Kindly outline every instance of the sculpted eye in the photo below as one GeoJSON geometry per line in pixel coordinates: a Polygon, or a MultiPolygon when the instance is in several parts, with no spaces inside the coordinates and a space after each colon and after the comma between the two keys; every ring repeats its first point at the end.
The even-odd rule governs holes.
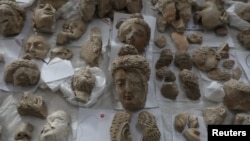
{"type": "Polygon", "coordinates": [[[117,82],[116,80],[116,85],[119,87],[121,87],[125,85],[125,81],[123,80],[118,80],[117,82]]]}

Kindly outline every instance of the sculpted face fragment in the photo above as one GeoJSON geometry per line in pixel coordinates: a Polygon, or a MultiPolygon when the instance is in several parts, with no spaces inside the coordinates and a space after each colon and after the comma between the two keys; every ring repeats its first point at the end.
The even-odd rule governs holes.
{"type": "Polygon", "coordinates": [[[125,21],[119,26],[118,33],[118,39],[122,42],[128,44],[134,45],[135,47],[138,51],[140,53],[144,52],[148,44],[149,43],[151,30],[148,24],[146,23],[141,15],[137,13],[138,14],[135,14],[131,15],[131,17],[125,21]]]}
{"type": "Polygon", "coordinates": [[[82,102],[88,102],[90,98],[91,94],[96,82],[96,78],[95,77],[88,68],[82,68],[78,70],[77,70],[74,75],[72,79],[72,88],[77,99],[82,102]]]}
{"type": "Polygon", "coordinates": [[[138,110],[144,108],[147,96],[148,89],[148,85],[147,81],[149,80],[150,73],[150,69],[149,64],[143,56],[139,55],[125,55],[117,57],[113,62],[112,65],[112,76],[115,83],[115,90],[124,109],[129,110],[138,110]]]}
{"type": "Polygon", "coordinates": [[[31,35],[27,40],[25,46],[25,51],[31,55],[33,57],[39,59],[44,59],[46,56],[50,48],[50,46],[46,41],[44,37],[39,35],[31,35]]]}
{"type": "Polygon", "coordinates": [[[52,49],[50,53],[50,58],[51,60],[56,57],[63,59],[68,59],[68,60],[72,58],[73,54],[72,51],[67,48],[63,47],[56,47],[52,49]]]}
{"type": "Polygon", "coordinates": [[[44,125],[40,135],[40,140],[43,141],[66,141],[68,140],[68,136],[70,131],[70,117],[65,111],[59,110],[51,114],[47,117],[47,123],[44,125]]]}
{"type": "Polygon", "coordinates": [[[34,128],[32,124],[28,123],[21,123],[18,127],[15,134],[15,137],[14,137],[16,141],[30,141],[32,137],[32,133],[34,128]]]}
{"type": "Polygon", "coordinates": [[[62,30],[57,36],[57,41],[55,42],[59,45],[61,45],[69,42],[75,40],[79,39],[84,33],[86,30],[86,25],[84,21],[82,19],[78,18],[76,19],[70,19],[65,21],[63,25],[62,30]]]}
{"type": "Polygon", "coordinates": [[[113,119],[112,124],[110,128],[110,131],[111,141],[132,141],[132,139],[130,129],[129,123],[131,118],[131,115],[128,113],[124,111],[119,111],[118,113],[117,111],[113,119]]]}
{"type": "Polygon", "coordinates": [[[92,19],[94,15],[96,10],[97,0],[80,0],[80,9],[82,16],[83,20],[87,22],[91,20],[92,20],[92,19]]]}
{"type": "Polygon", "coordinates": [[[24,23],[26,16],[25,10],[14,1],[8,0],[1,0],[0,3],[0,18],[1,16],[0,23],[0,34],[2,34],[4,36],[12,36],[20,33],[24,25],[24,23]]]}
{"type": "Polygon", "coordinates": [[[36,63],[31,60],[21,59],[19,59],[7,65],[4,71],[4,81],[7,83],[11,83],[15,85],[16,86],[21,86],[26,87],[31,86],[37,84],[40,78],[40,71],[36,63]]]}
{"type": "Polygon", "coordinates": [[[55,14],[56,10],[52,7],[52,5],[48,3],[40,3],[36,8],[33,17],[33,28],[37,31],[41,32],[52,33],[54,31],[55,27],[56,19],[55,14]]]}

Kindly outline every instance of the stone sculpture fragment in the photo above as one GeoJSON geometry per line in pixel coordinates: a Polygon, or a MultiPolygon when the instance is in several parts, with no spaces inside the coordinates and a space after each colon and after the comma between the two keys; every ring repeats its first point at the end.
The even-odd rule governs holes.
{"type": "Polygon", "coordinates": [[[227,112],[225,107],[221,105],[213,107],[207,107],[203,110],[203,114],[206,125],[218,125],[223,124],[224,121],[227,115],[227,112]]]}
{"type": "Polygon", "coordinates": [[[16,141],[31,141],[32,135],[32,134],[34,127],[32,124],[23,122],[17,127],[14,138],[15,140],[16,141]]]}
{"type": "Polygon", "coordinates": [[[63,59],[65,59],[70,60],[73,56],[73,55],[72,51],[67,48],[63,47],[56,47],[52,49],[51,48],[50,54],[50,58],[51,60],[57,57],[63,59]]]}

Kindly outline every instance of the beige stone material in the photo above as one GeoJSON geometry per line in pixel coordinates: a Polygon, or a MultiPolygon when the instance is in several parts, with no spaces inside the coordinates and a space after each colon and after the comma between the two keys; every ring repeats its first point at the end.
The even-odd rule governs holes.
{"type": "Polygon", "coordinates": [[[207,72],[207,75],[210,79],[214,80],[223,81],[227,81],[231,79],[231,73],[228,71],[221,69],[216,68],[216,69],[211,70],[207,72]]]}
{"type": "Polygon", "coordinates": [[[129,12],[130,13],[141,13],[141,11],[143,7],[143,1],[141,0],[126,0],[127,2],[127,9],[129,12]]]}
{"type": "Polygon", "coordinates": [[[155,40],[154,42],[156,46],[160,48],[164,48],[166,45],[166,39],[164,35],[158,35],[155,40]]]}
{"type": "Polygon", "coordinates": [[[155,65],[155,68],[158,69],[162,67],[170,65],[173,59],[173,54],[170,49],[163,49],[160,54],[160,56],[155,65]]]}
{"type": "Polygon", "coordinates": [[[103,18],[112,10],[112,3],[111,2],[113,1],[109,0],[97,0],[97,7],[96,12],[98,16],[98,17],[103,18]]]}
{"type": "Polygon", "coordinates": [[[177,51],[175,54],[174,61],[175,66],[176,66],[181,70],[185,69],[192,70],[193,63],[190,55],[188,52],[177,51]]]}
{"type": "Polygon", "coordinates": [[[188,127],[191,128],[198,128],[199,126],[198,117],[196,115],[192,114],[190,114],[188,120],[188,127]]]}
{"type": "Polygon", "coordinates": [[[174,124],[175,130],[179,132],[180,133],[182,133],[188,122],[189,114],[190,113],[181,113],[175,116],[174,124]]]}
{"type": "Polygon", "coordinates": [[[160,90],[162,95],[167,98],[174,100],[175,100],[179,93],[178,87],[176,83],[174,82],[164,82],[162,85],[160,90]]]}
{"type": "Polygon", "coordinates": [[[196,33],[192,33],[188,35],[187,34],[187,39],[189,42],[190,43],[197,44],[201,44],[203,39],[202,37],[202,33],[198,32],[194,32],[196,33]]]}
{"type": "Polygon", "coordinates": [[[159,8],[158,9],[162,15],[166,22],[170,23],[171,22],[174,20],[175,20],[176,16],[176,12],[177,10],[175,4],[175,0],[159,0],[158,3],[159,8]]]}
{"type": "Polygon", "coordinates": [[[96,10],[97,2],[99,0],[80,0],[80,9],[81,15],[83,20],[87,22],[92,20],[94,16],[96,10]]]}
{"type": "Polygon", "coordinates": [[[40,0],[40,3],[48,3],[52,5],[54,9],[55,8],[57,10],[63,6],[65,3],[66,5],[66,2],[70,1],[68,0],[40,0]]]}
{"type": "Polygon", "coordinates": [[[183,135],[186,140],[187,141],[200,141],[201,140],[199,136],[200,136],[200,132],[199,129],[195,128],[190,128],[186,129],[183,133],[183,135]]]}
{"type": "Polygon", "coordinates": [[[157,18],[156,25],[158,26],[156,26],[158,31],[162,33],[164,33],[165,32],[168,25],[168,23],[164,18],[164,16],[163,18],[160,14],[157,18]]]}
{"type": "Polygon", "coordinates": [[[187,51],[189,47],[189,43],[185,34],[177,33],[178,32],[173,32],[172,34],[171,32],[171,37],[176,45],[178,50],[185,52],[187,51]]]}
{"type": "Polygon", "coordinates": [[[224,121],[227,115],[227,111],[225,107],[221,105],[220,106],[212,107],[207,107],[203,110],[203,114],[206,125],[218,125],[223,124],[224,121]]]}
{"type": "Polygon", "coordinates": [[[250,22],[250,4],[246,4],[242,5],[242,6],[236,14],[242,19],[246,21],[250,22]]]}
{"type": "Polygon", "coordinates": [[[221,58],[229,58],[229,47],[228,43],[223,43],[225,44],[220,45],[216,51],[218,55],[219,54],[221,58]]]}
{"type": "Polygon", "coordinates": [[[232,125],[233,124],[234,125],[250,125],[250,115],[246,113],[237,113],[234,118],[233,121],[232,125]]]}
{"type": "Polygon", "coordinates": [[[15,141],[31,141],[32,135],[32,134],[34,127],[32,124],[23,122],[17,127],[15,134],[15,138],[14,136],[15,141]]]}
{"type": "Polygon", "coordinates": [[[56,47],[52,49],[50,53],[50,58],[51,60],[56,57],[63,59],[68,59],[68,60],[72,58],[73,56],[73,55],[72,51],[67,48],[63,47],[56,47]]]}

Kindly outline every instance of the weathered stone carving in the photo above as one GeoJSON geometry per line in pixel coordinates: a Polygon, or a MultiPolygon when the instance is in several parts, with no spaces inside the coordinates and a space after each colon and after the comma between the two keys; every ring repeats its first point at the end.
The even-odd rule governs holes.
{"type": "Polygon", "coordinates": [[[110,131],[111,141],[132,141],[132,137],[131,135],[129,123],[131,119],[131,115],[128,113],[124,111],[119,111],[118,113],[117,111],[113,119],[112,124],[110,128],[110,131]]]}
{"type": "Polygon", "coordinates": [[[72,78],[72,81],[71,86],[74,93],[77,99],[82,102],[88,102],[90,98],[92,91],[96,83],[96,79],[94,75],[91,72],[89,68],[80,68],[79,70],[75,71],[75,73],[72,78]]]}
{"type": "Polygon", "coordinates": [[[132,45],[126,44],[124,44],[120,49],[118,53],[118,56],[129,55],[138,55],[139,53],[137,49],[132,45]]]}
{"type": "Polygon", "coordinates": [[[96,27],[92,28],[89,35],[89,39],[83,43],[81,47],[81,51],[80,55],[88,65],[92,67],[94,66],[98,66],[99,64],[99,58],[102,52],[102,34],[100,29],[96,27]]]}
{"type": "Polygon", "coordinates": [[[228,43],[223,43],[225,44],[220,45],[216,51],[218,55],[219,54],[221,58],[226,59],[224,58],[229,58],[229,47],[228,43]]]}
{"type": "Polygon", "coordinates": [[[70,122],[70,117],[65,111],[59,110],[47,116],[47,122],[43,127],[40,136],[40,140],[43,141],[68,141],[68,136],[70,132],[70,126],[71,120],[70,122]]]}
{"type": "Polygon", "coordinates": [[[192,65],[193,63],[190,55],[188,54],[190,53],[179,51],[178,50],[175,54],[174,61],[175,66],[176,66],[181,70],[185,69],[192,70],[192,65]]]}
{"type": "Polygon", "coordinates": [[[163,80],[163,78],[165,82],[174,82],[176,79],[176,77],[172,70],[168,69],[165,65],[165,67],[160,68],[156,70],[156,76],[159,80],[163,80]]]}
{"type": "Polygon", "coordinates": [[[136,14],[132,14],[131,17],[126,20],[119,26],[118,33],[118,39],[122,42],[127,44],[131,44],[135,46],[135,47],[138,51],[140,53],[144,52],[149,42],[151,34],[151,30],[147,22],[145,21],[144,20],[142,15],[138,13],[134,13],[136,14]]]}
{"type": "Polygon", "coordinates": [[[227,81],[231,79],[231,73],[225,70],[216,68],[217,69],[213,69],[207,72],[207,75],[210,79],[214,80],[223,81],[227,81]]]}
{"type": "Polygon", "coordinates": [[[187,39],[189,42],[190,43],[197,44],[201,44],[203,39],[202,37],[202,33],[198,32],[197,32],[187,35],[187,39]]]}
{"type": "Polygon", "coordinates": [[[243,30],[238,33],[237,38],[239,41],[243,46],[244,47],[249,50],[250,48],[250,39],[249,41],[250,35],[250,29],[245,29],[247,30],[243,30]]]}
{"type": "Polygon", "coordinates": [[[15,1],[7,0],[1,0],[0,3],[0,18],[1,16],[0,23],[0,34],[2,34],[4,36],[11,36],[19,34],[22,30],[24,25],[24,22],[26,18],[26,13],[23,7],[19,6],[15,1]]]}
{"type": "Polygon", "coordinates": [[[250,86],[247,84],[246,84],[243,82],[232,79],[223,84],[223,88],[225,92],[224,103],[227,107],[228,109],[238,111],[246,111],[250,110],[250,86]]]}
{"type": "Polygon", "coordinates": [[[223,123],[227,115],[227,112],[225,107],[221,105],[220,106],[212,107],[207,107],[203,110],[203,114],[206,125],[218,125],[223,123]]]}
{"type": "Polygon", "coordinates": [[[115,85],[115,91],[118,95],[120,101],[124,109],[129,110],[138,110],[144,108],[147,96],[148,88],[148,82],[150,75],[150,68],[149,64],[145,58],[143,56],[139,55],[135,55],[127,54],[129,55],[118,56],[112,63],[112,75],[115,85]]]}
{"type": "Polygon", "coordinates": [[[181,81],[184,86],[185,93],[188,99],[189,98],[191,100],[198,100],[200,97],[201,96],[199,86],[198,80],[198,76],[193,72],[190,70],[184,69],[180,72],[179,77],[181,81]]]}
{"type": "Polygon", "coordinates": [[[156,46],[160,48],[164,48],[166,45],[166,39],[164,35],[160,35],[158,36],[157,36],[154,42],[156,46]]]}
{"type": "Polygon", "coordinates": [[[250,22],[250,4],[243,4],[242,6],[236,14],[242,19],[246,21],[250,22]]]}
{"type": "Polygon", "coordinates": [[[77,40],[78,39],[83,35],[86,30],[86,25],[84,21],[80,18],[75,18],[77,19],[69,19],[64,22],[62,29],[58,34],[57,37],[56,44],[60,45],[68,43],[71,41],[77,40]]]}
{"type": "Polygon", "coordinates": [[[174,100],[175,100],[178,95],[179,92],[177,84],[174,82],[166,82],[162,84],[161,89],[161,91],[160,89],[162,95],[167,98],[174,100]]]}
{"type": "Polygon", "coordinates": [[[139,113],[137,124],[141,126],[143,130],[143,136],[142,141],[160,141],[160,138],[161,134],[158,128],[156,119],[155,119],[154,115],[153,115],[150,113],[146,111],[143,111],[139,113]]]}
{"type": "Polygon", "coordinates": [[[182,133],[187,124],[189,116],[189,113],[181,113],[175,116],[174,124],[175,130],[179,132],[180,133],[182,133]]]}
{"type": "Polygon", "coordinates": [[[187,51],[189,47],[189,43],[185,34],[177,33],[178,32],[175,32],[171,33],[171,36],[177,47],[179,51],[187,52],[187,51]]]}
{"type": "Polygon", "coordinates": [[[25,116],[25,115],[37,117],[43,119],[45,119],[47,116],[47,107],[41,96],[39,96],[32,94],[28,92],[24,92],[17,106],[17,110],[19,114],[25,116]]]}
{"type": "Polygon", "coordinates": [[[200,47],[195,49],[192,54],[192,60],[195,66],[199,69],[203,71],[209,71],[215,68],[217,68],[219,62],[221,58],[219,54],[216,51],[216,50],[210,47],[204,46],[206,47],[200,47]]]}
{"type": "Polygon", "coordinates": [[[198,117],[196,115],[192,114],[190,114],[188,120],[188,124],[187,124],[189,128],[198,128],[199,126],[198,117]]]}
{"type": "Polygon", "coordinates": [[[200,141],[200,138],[199,135],[200,137],[200,133],[199,129],[195,128],[190,128],[186,129],[183,133],[184,139],[185,137],[186,141],[200,141]]]}
{"type": "Polygon", "coordinates": [[[23,59],[19,59],[7,65],[4,71],[4,81],[7,83],[11,83],[15,85],[16,86],[21,86],[26,87],[31,86],[37,84],[40,78],[40,71],[36,63],[31,60],[23,59]]]}
{"type": "Polygon", "coordinates": [[[250,125],[250,115],[245,113],[237,113],[234,118],[233,120],[233,124],[236,125],[250,125]]]}
{"type": "Polygon", "coordinates": [[[53,0],[41,0],[40,3],[46,4],[47,3],[51,4],[53,7],[53,9],[54,7],[56,11],[57,10],[61,7],[67,2],[70,0],[55,0],[57,1],[53,0]]]}
{"type": "Polygon", "coordinates": [[[33,129],[34,129],[33,125],[29,123],[24,123],[24,122],[22,123],[18,126],[16,130],[14,139],[17,141],[31,141],[33,129]]]}
{"type": "Polygon", "coordinates": [[[241,71],[240,67],[235,67],[237,68],[233,69],[232,74],[232,78],[236,80],[239,80],[240,79],[242,75],[242,71],[241,71]]]}
{"type": "Polygon", "coordinates": [[[141,13],[141,11],[143,7],[143,5],[142,0],[127,0],[127,9],[129,12],[130,13],[141,13]]]}
{"type": "Polygon", "coordinates": [[[81,15],[83,20],[87,22],[93,19],[96,9],[97,4],[97,0],[80,0],[80,9],[81,15]]]}
{"type": "Polygon", "coordinates": [[[158,7],[159,5],[158,9],[162,15],[164,19],[167,23],[169,23],[175,20],[176,16],[176,12],[177,10],[175,4],[175,0],[158,0],[158,7]]]}
{"type": "Polygon", "coordinates": [[[50,58],[51,60],[56,57],[63,59],[68,59],[68,60],[72,58],[73,56],[73,55],[72,51],[67,48],[63,47],[56,47],[52,49],[50,53],[50,58]]]}
{"type": "Polygon", "coordinates": [[[225,60],[222,65],[224,68],[228,69],[232,69],[234,67],[235,61],[233,60],[225,60]]]}
{"type": "Polygon", "coordinates": [[[157,69],[161,69],[159,68],[170,65],[173,59],[173,55],[170,49],[163,49],[160,54],[160,56],[155,65],[156,70],[157,69]]]}
{"type": "Polygon", "coordinates": [[[97,10],[96,8],[97,12],[96,10],[98,16],[101,18],[104,18],[112,9],[112,5],[111,0],[97,0],[97,10]]]}
{"type": "Polygon", "coordinates": [[[32,57],[39,59],[43,59],[45,58],[47,54],[50,49],[50,46],[48,42],[47,44],[47,42],[43,36],[33,34],[33,35],[30,36],[27,40],[25,44],[25,52],[29,53],[32,57]]]}

